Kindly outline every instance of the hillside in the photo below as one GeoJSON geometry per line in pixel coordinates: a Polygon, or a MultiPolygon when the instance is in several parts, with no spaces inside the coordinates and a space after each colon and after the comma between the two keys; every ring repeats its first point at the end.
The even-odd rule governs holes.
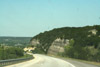
{"type": "Polygon", "coordinates": [[[29,44],[31,37],[2,37],[4,36],[0,37],[0,44],[2,45],[15,46],[20,46],[24,45],[24,46],[29,44]]]}
{"type": "MultiPolygon", "coordinates": [[[[43,52],[46,53],[55,54],[59,54],[66,55],[67,53],[67,56],[75,58],[84,59],[88,59],[86,58],[91,57],[87,54],[92,53],[94,54],[91,54],[92,58],[94,58],[99,55],[100,55],[100,50],[99,52],[100,46],[100,25],[94,25],[96,26],[92,26],[78,27],[68,27],[58,28],[48,31],[43,32],[45,33],[39,33],[41,34],[37,35],[31,39],[31,44],[37,47],[36,50],[37,51],[43,52]],[[90,53],[85,53],[88,51],[90,53]],[[84,54],[83,55],[83,56],[80,55],[84,54]],[[69,45],[70,43],[70,47],[69,45]],[[92,50],[94,51],[91,51],[92,50]],[[82,57],[79,57],[80,56],[82,57]]],[[[89,60],[94,60],[90,58],[89,60]]]]}

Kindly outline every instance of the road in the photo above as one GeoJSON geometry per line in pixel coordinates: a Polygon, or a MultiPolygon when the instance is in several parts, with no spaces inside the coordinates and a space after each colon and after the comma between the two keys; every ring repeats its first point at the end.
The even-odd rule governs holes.
{"type": "Polygon", "coordinates": [[[73,60],[69,59],[62,59],[64,60],[71,63],[72,64],[76,67],[100,67],[100,66],[97,66],[85,63],[73,60]]]}
{"type": "Polygon", "coordinates": [[[96,66],[87,64],[76,61],[68,60],[64,60],[52,57],[46,56],[44,55],[36,54],[34,55],[35,59],[28,61],[16,64],[8,66],[5,67],[98,67],[96,66]],[[69,64],[69,62],[70,62],[70,63],[69,64]]]}

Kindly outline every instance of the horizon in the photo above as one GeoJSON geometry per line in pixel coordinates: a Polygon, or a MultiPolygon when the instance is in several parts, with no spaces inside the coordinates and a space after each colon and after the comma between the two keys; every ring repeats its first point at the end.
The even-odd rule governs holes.
{"type": "Polygon", "coordinates": [[[9,0],[0,0],[0,38],[1,36],[22,37],[32,37],[42,32],[51,30],[55,28],[70,27],[82,27],[87,26],[100,25],[100,4],[100,0],[83,0],[85,1],[79,0],[47,0],[28,0],[30,1],[24,0],[15,0],[17,1],[9,0]]]}
{"type": "MultiPolygon", "coordinates": [[[[31,38],[34,37],[34,36],[0,36],[0,37],[30,37],[31,38]]],[[[86,27],[86,26],[95,26],[95,25],[86,25],[86,26],[79,26],[79,27],[86,27]]],[[[59,28],[65,28],[65,27],[60,27],[58,28],[59,29],[59,28]]],[[[41,32],[40,33],[44,33],[45,31],[41,32]]],[[[66,27],[70,27],[70,26],[66,26],[66,27]]],[[[56,28],[50,29],[52,30],[56,28]]],[[[35,35],[35,36],[39,34],[39,33],[35,35]]],[[[75,27],[75,28],[78,28],[78,27],[75,27]]],[[[50,31],[49,29],[48,31],[50,31]]],[[[100,26],[100,25],[99,25],[100,26]]],[[[74,26],[73,26],[74,27],[74,26]]]]}

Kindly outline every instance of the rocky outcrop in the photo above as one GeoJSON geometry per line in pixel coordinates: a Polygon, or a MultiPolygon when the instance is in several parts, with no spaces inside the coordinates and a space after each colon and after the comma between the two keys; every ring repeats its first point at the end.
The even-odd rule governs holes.
{"type": "Polygon", "coordinates": [[[68,45],[69,44],[69,40],[67,39],[65,39],[57,38],[51,45],[48,51],[48,54],[56,54],[64,52],[64,46],[68,45]]]}
{"type": "Polygon", "coordinates": [[[39,40],[37,39],[33,39],[31,42],[31,44],[35,46],[40,44],[39,40]]]}
{"type": "Polygon", "coordinates": [[[96,35],[98,31],[95,29],[91,29],[93,30],[88,31],[92,33],[92,35],[96,35]]]}
{"type": "Polygon", "coordinates": [[[92,35],[96,35],[98,31],[95,29],[93,29],[87,32],[91,32],[93,34],[89,34],[88,37],[91,37],[92,35]]]}

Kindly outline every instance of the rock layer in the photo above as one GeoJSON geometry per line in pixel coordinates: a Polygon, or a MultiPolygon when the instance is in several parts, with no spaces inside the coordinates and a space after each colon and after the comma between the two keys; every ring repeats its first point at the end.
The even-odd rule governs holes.
{"type": "Polygon", "coordinates": [[[48,51],[48,54],[56,54],[64,52],[64,46],[68,45],[69,44],[69,40],[67,39],[65,39],[57,38],[51,45],[48,51]]]}

